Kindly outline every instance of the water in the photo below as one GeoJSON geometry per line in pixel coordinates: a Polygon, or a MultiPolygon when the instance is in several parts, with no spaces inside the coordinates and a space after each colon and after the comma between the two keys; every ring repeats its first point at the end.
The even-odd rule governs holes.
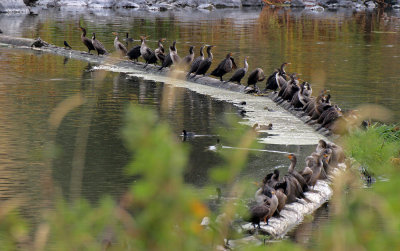
{"type": "MultiPolygon", "coordinates": [[[[225,114],[237,114],[238,108],[231,103],[216,99],[206,93],[195,92],[183,87],[124,74],[108,72],[100,70],[92,71],[94,65],[83,62],[37,52],[0,47],[0,102],[1,120],[0,198],[4,200],[18,195],[24,198],[23,213],[35,220],[40,209],[45,207],[42,178],[51,173],[61,194],[69,199],[71,169],[74,153],[80,144],[78,135],[82,128],[89,128],[82,185],[82,195],[95,203],[101,195],[108,194],[118,198],[133,179],[122,175],[123,169],[130,157],[120,137],[124,108],[130,103],[137,103],[155,110],[163,120],[169,123],[179,141],[182,128],[204,135],[216,134],[214,130],[225,126],[224,119],[225,114]],[[61,102],[82,93],[91,102],[70,110],[63,119],[54,137],[49,134],[48,119],[61,102]],[[54,140],[57,145],[57,157],[50,165],[42,160],[49,140],[54,140]]],[[[42,12],[39,16],[0,15],[0,27],[6,34],[25,37],[40,37],[47,41],[61,46],[66,39],[74,49],[86,50],[80,41],[80,34],[77,28],[78,19],[87,28],[89,33],[94,32],[109,51],[113,51],[113,31],[130,32],[130,36],[137,39],[141,35],[150,35],[149,46],[154,48],[158,38],[163,37],[167,38],[166,46],[176,39],[179,55],[185,55],[190,45],[196,45],[196,53],[202,44],[215,44],[214,57],[216,62],[232,51],[241,68],[244,56],[249,55],[249,68],[262,67],[266,73],[270,73],[284,61],[292,62],[287,71],[302,73],[301,78],[313,83],[314,93],[323,88],[329,88],[335,102],[345,109],[354,109],[360,104],[368,103],[381,104],[393,110],[393,120],[397,121],[400,116],[400,102],[398,98],[399,68],[400,62],[399,37],[400,23],[399,14],[395,12],[354,13],[350,10],[318,14],[308,11],[263,8],[259,9],[200,11],[189,12],[185,11],[154,13],[126,10],[104,10],[78,11],[74,9],[50,10],[42,12]]],[[[190,146],[190,158],[185,177],[186,181],[200,188],[207,183],[207,171],[221,161],[217,154],[204,149],[216,143],[216,137],[202,137],[185,143],[190,146]]],[[[268,172],[274,168],[286,169],[289,163],[284,154],[255,150],[240,178],[244,179],[259,180],[268,172]]],[[[297,153],[300,167],[304,166],[303,160],[314,149],[314,145],[278,144],[264,144],[263,149],[297,153]]],[[[301,233],[307,240],[313,228],[303,224],[292,236],[297,236],[301,233]]],[[[328,219],[324,210],[313,222],[316,226],[328,219]]],[[[241,120],[250,125],[252,121],[241,120]]]]}

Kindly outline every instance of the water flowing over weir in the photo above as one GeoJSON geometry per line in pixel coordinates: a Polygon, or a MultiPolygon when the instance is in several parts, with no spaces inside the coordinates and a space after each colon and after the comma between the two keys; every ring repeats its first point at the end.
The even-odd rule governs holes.
{"type": "MultiPolygon", "coordinates": [[[[180,87],[184,87],[199,93],[207,95],[215,99],[232,103],[247,111],[244,124],[245,123],[251,126],[255,123],[264,124],[273,123],[273,129],[268,137],[260,139],[264,143],[269,144],[292,145],[315,145],[319,139],[325,139],[325,137],[316,132],[312,127],[305,125],[302,121],[274,103],[270,98],[244,94],[244,86],[231,83],[223,83],[216,79],[207,77],[199,78],[195,78],[193,82],[168,76],[171,73],[167,70],[158,71],[158,67],[149,65],[146,69],[143,68],[144,64],[123,60],[89,54],[79,51],[70,50],[29,39],[16,38],[0,35],[0,43],[16,46],[30,51],[33,43],[41,47],[32,49],[40,53],[51,53],[67,57],[99,64],[95,69],[126,73],[130,75],[153,80],[180,87]],[[240,105],[241,101],[245,101],[247,105],[240,105]]],[[[305,194],[309,202],[288,204],[281,213],[284,217],[271,219],[269,226],[262,225],[262,232],[269,234],[277,238],[281,237],[286,234],[289,230],[301,222],[305,215],[313,212],[330,198],[333,193],[327,181],[319,181],[315,187],[315,192],[309,192],[305,194]]],[[[253,227],[244,224],[243,229],[248,230],[253,227]]],[[[179,71],[176,75],[182,75],[179,71]]],[[[345,168],[342,164],[340,168],[345,168]]]]}

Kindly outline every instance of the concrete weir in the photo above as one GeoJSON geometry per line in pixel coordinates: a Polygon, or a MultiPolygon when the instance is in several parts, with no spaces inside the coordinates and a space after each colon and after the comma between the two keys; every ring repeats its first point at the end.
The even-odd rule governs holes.
{"type": "MultiPolygon", "coordinates": [[[[128,60],[116,58],[110,56],[99,56],[80,51],[72,50],[49,44],[41,40],[37,40],[0,35],[0,43],[30,50],[35,50],[46,53],[50,53],[66,57],[98,64],[97,69],[118,72],[123,72],[131,75],[153,80],[180,87],[184,87],[199,93],[208,95],[214,98],[235,104],[240,108],[246,110],[245,124],[252,126],[254,123],[263,124],[273,123],[273,130],[265,132],[270,134],[264,138],[258,139],[264,143],[269,144],[292,145],[316,145],[319,139],[328,140],[320,133],[315,131],[315,129],[307,125],[297,117],[276,104],[270,98],[263,96],[245,95],[245,86],[232,83],[222,82],[216,79],[208,77],[194,78],[187,80],[184,77],[185,73],[181,71],[171,71],[168,69],[159,70],[159,66],[148,65],[145,69],[143,63],[139,63],[128,60]],[[241,101],[246,101],[246,105],[240,105],[241,101]]],[[[287,204],[281,212],[282,217],[278,218],[271,218],[268,225],[262,223],[260,232],[279,238],[286,234],[289,230],[301,222],[306,214],[310,214],[317,209],[332,196],[332,192],[329,181],[319,181],[312,192],[307,192],[306,196],[309,202],[303,201],[287,204]]],[[[345,168],[345,164],[340,164],[332,174],[333,178],[341,169],[345,168]]],[[[242,228],[250,231],[254,227],[250,224],[245,224],[242,228]]]]}

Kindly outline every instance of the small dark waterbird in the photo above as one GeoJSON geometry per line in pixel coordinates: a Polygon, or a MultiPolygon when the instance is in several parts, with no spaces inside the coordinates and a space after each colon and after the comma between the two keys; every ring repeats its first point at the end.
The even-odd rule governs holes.
{"type": "Polygon", "coordinates": [[[126,37],[122,40],[128,43],[129,42],[134,42],[134,39],[129,37],[129,33],[127,31],[126,33],[126,37]]]}
{"type": "Polygon", "coordinates": [[[72,49],[72,47],[67,43],[68,42],[64,40],[64,47],[67,48],[72,49]]]}

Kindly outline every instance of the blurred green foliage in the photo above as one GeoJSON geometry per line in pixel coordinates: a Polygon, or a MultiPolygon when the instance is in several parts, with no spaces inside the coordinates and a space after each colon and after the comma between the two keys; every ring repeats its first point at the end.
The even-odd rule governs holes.
{"type": "MultiPolygon", "coordinates": [[[[18,200],[3,202],[0,208],[0,242],[1,250],[213,250],[224,245],[224,238],[234,238],[230,222],[246,211],[243,200],[255,191],[249,181],[239,181],[237,177],[247,160],[248,151],[229,149],[220,152],[226,164],[215,168],[210,173],[213,185],[203,190],[196,189],[183,182],[183,174],[188,154],[187,147],[172,136],[169,126],[165,123],[160,121],[154,112],[133,106],[127,110],[125,127],[122,132],[127,147],[132,153],[132,160],[126,168],[126,174],[138,177],[118,203],[107,196],[96,205],[92,205],[82,198],[70,203],[58,198],[53,210],[43,212],[43,220],[30,231],[27,221],[17,214],[18,200]],[[215,187],[224,187],[224,197],[229,198],[220,204],[220,210],[211,211],[209,207],[215,200],[210,199],[210,191],[215,191],[215,187]],[[204,216],[210,216],[210,227],[207,231],[200,223],[204,216]],[[222,213],[223,217],[216,217],[222,213]]],[[[400,181],[400,168],[396,161],[400,149],[400,145],[395,135],[399,132],[393,128],[373,126],[366,130],[358,130],[346,137],[343,144],[349,157],[353,158],[356,163],[367,166],[371,172],[387,177],[385,181],[378,180],[371,189],[364,189],[358,170],[353,166],[340,173],[333,181],[332,220],[315,233],[311,242],[305,246],[287,241],[258,246],[246,245],[236,249],[241,250],[382,250],[400,247],[400,218],[398,214],[400,208],[398,185],[400,181]]],[[[255,147],[255,131],[239,126],[230,132],[222,131],[218,132],[223,142],[235,143],[238,149],[246,149],[255,147]]]]}

